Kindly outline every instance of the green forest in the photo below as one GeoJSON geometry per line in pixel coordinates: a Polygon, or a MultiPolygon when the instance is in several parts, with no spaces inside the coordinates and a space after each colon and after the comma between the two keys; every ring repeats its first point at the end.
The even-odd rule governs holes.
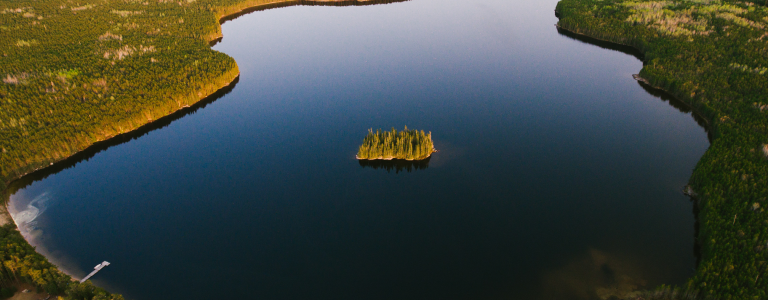
{"type": "Polygon", "coordinates": [[[694,276],[679,289],[696,292],[701,298],[732,299],[768,299],[768,216],[766,212],[768,193],[768,11],[765,0],[749,1],[689,0],[675,1],[579,0],[563,0],[557,4],[558,27],[571,32],[636,48],[644,55],[644,65],[639,75],[651,85],[667,91],[692,107],[694,111],[707,120],[707,126],[712,135],[712,145],[695,167],[687,189],[697,202],[699,227],[697,242],[701,248],[701,259],[694,276]]]}
{"type": "Polygon", "coordinates": [[[407,125],[403,131],[398,131],[394,128],[389,131],[374,130],[370,129],[359,149],[356,157],[360,160],[389,160],[393,159],[416,160],[422,160],[430,157],[432,153],[436,151],[434,148],[431,136],[431,132],[427,133],[423,131],[413,130],[408,130],[407,125]]]}

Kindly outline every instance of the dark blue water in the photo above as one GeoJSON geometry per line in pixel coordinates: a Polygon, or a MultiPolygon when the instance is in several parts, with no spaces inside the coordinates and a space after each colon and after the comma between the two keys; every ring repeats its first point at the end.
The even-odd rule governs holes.
{"type": "Polygon", "coordinates": [[[643,63],[632,55],[588,43],[557,33],[554,1],[494,0],[416,0],[382,5],[343,7],[294,6],[254,12],[223,24],[224,40],[213,48],[236,58],[242,72],[239,81],[227,94],[136,134],[134,140],[112,142],[76,161],[19,181],[27,184],[11,197],[11,211],[38,210],[37,218],[20,226],[37,249],[75,277],[83,276],[104,259],[113,263],[93,278],[94,283],[132,299],[587,299],[626,295],[636,289],[685,282],[695,268],[693,205],[681,192],[701,154],[709,147],[706,132],[684,108],[640,86],[630,75],[639,71],[643,63]],[[420,165],[361,164],[353,157],[368,128],[404,127],[431,131],[438,153],[420,165]]]}

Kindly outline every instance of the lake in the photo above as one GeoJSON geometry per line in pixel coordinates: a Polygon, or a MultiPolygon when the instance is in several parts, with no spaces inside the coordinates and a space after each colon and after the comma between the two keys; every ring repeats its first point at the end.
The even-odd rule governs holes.
{"type": "Polygon", "coordinates": [[[415,0],[363,6],[287,6],[252,12],[223,24],[224,39],[213,47],[235,58],[242,73],[237,83],[204,102],[133,133],[102,143],[71,159],[17,181],[9,205],[23,233],[38,250],[68,273],[81,278],[104,259],[112,263],[91,279],[95,284],[135,300],[185,299],[598,299],[664,284],[683,284],[696,268],[695,207],[682,191],[695,165],[709,145],[707,134],[683,104],[637,83],[631,76],[642,68],[642,61],[631,53],[557,32],[554,0],[415,0]],[[438,152],[425,162],[358,162],[354,156],[368,129],[403,127],[431,131],[438,152]]]}

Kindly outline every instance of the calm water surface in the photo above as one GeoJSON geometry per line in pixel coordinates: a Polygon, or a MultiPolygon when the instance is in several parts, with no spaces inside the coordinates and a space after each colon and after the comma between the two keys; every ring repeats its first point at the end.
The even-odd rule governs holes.
{"type": "Polygon", "coordinates": [[[707,135],[690,114],[647,91],[631,78],[643,65],[636,57],[569,38],[556,32],[555,0],[416,0],[382,5],[346,7],[296,6],[255,12],[223,24],[224,40],[213,48],[235,57],[243,73],[231,92],[158,130],[151,130],[70,165],[20,181],[21,188],[10,198],[13,212],[37,210],[37,217],[20,226],[38,249],[77,278],[105,259],[113,263],[94,277],[92,282],[136,300],[175,299],[588,299],[625,293],[635,287],[683,283],[695,268],[693,205],[680,191],[708,145],[707,135]],[[414,165],[361,164],[353,157],[368,128],[404,127],[431,130],[438,152],[426,163],[414,165]]]}

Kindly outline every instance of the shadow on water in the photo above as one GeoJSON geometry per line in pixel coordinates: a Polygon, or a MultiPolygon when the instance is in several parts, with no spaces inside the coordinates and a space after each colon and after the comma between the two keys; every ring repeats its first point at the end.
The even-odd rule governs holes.
{"type": "Polygon", "coordinates": [[[694,243],[693,250],[695,259],[695,263],[694,265],[697,269],[702,259],[702,254],[701,243],[698,238],[700,233],[700,220],[699,222],[700,205],[699,200],[692,196],[689,197],[693,205],[693,209],[692,207],[695,222],[694,227],[694,243]]]}
{"type": "Polygon", "coordinates": [[[675,108],[679,111],[685,113],[690,113],[699,126],[703,128],[707,134],[708,140],[711,145],[712,141],[712,134],[708,127],[708,123],[699,113],[692,109],[692,107],[685,103],[679,100],[664,90],[658,89],[640,81],[637,83],[648,93],[655,97],[660,99],[675,108]]]}
{"type": "Polygon", "coordinates": [[[168,126],[173,122],[181,118],[194,113],[230,93],[235,87],[239,81],[239,75],[233,82],[191,106],[179,110],[173,113],[142,126],[135,130],[112,137],[107,140],[95,143],[86,149],[75,154],[46,168],[31,173],[17,180],[12,182],[9,186],[7,195],[13,195],[19,190],[23,189],[35,182],[46,178],[49,176],[73,167],[82,161],[86,161],[93,157],[98,153],[106,150],[111,147],[126,143],[139,138],[155,130],[161,129],[168,126]]]}
{"type": "MultiPolygon", "coordinates": [[[[248,8],[234,14],[228,15],[220,19],[219,21],[222,25],[227,22],[238,18],[244,15],[259,11],[263,11],[280,8],[295,6],[364,6],[379,5],[395,3],[406,2],[411,0],[378,0],[358,1],[354,0],[350,1],[344,1],[322,2],[307,0],[299,0],[295,1],[291,1],[261,5],[248,8]]],[[[211,47],[222,41],[223,37],[220,37],[208,43],[211,47]]]]}
{"type": "Polygon", "coordinates": [[[402,171],[411,172],[415,170],[423,170],[427,169],[430,161],[431,157],[423,160],[413,161],[396,159],[392,160],[358,160],[359,164],[362,168],[383,169],[390,173],[393,169],[396,174],[402,171]]]}
{"type": "Polygon", "coordinates": [[[617,51],[630,55],[635,57],[641,61],[644,61],[644,55],[640,51],[633,47],[609,42],[574,33],[556,26],[558,34],[579,42],[600,47],[600,48],[617,51]]]}

